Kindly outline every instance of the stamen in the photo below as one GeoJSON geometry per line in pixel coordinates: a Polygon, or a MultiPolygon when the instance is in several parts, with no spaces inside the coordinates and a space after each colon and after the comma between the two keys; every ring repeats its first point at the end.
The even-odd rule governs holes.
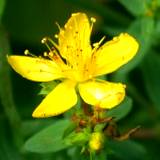
{"type": "Polygon", "coordinates": [[[92,63],[94,63],[95,59],[96,58],[94,52],[95,54],[97,50],[100,46],[103,41],[104,41],[105,37],[106,36],[102,37],[100,41],[96,43],[93,44],[94,49],[93,47],[92,52],[92,57],[91,55],[92,59],[91,57],[92,63]]]}
{"type": "MultiPolygon", "coordinates": [[[[47,37],[47,40],[58,50],[59,47],[58,46],[50,37],[47,37]]],[[[58,35],[57,34],[57,36],[58,36],[58,35]]]]}
{"type": "Polygon", "coordinates": [[[53,36],[58,39],[58,35],[56,34],[53,36]]]}
{"type": "Polygon", "coordinates": [[[27,48],[24,52],[25,55],[29,55],[29,53],[30,53],[28,49],[27,48]]]}
{"type": "Polygon", "coordinates": [[[92,17],[91,18],[91,22],[94,23],[96,22],[96,18],[92,17]]]}
{"type": "Polygon", "coordinates": [[[57,44],[49,37],[46,37],[42,39],[41,42],[41,43],[46,45],[50,52],[51,50],[52,52],[52,49],[47,42],[50,42],[56,50],[60,50],[57,48],[59,48],[57,44]]]}
{"type": "Polygon", "coordinates": [[[44,56],[46,56],[52,60],[56,60],[58,63],[63,64],[65,63],[59,52],[59,49],[57,48],[59,48],[57,44],[49,37],[44,37],[46,38],[43,38],[41,42],[46,45],[46,46],[49,50],[49,53],[46,54],[46,52],[44,56]],[[54,45],[51,47],[49,46],[54,45]]]}
{"type": "Polygon", "coordinates": [[[49,52],[48,54],[48,52],[44,52],[43,55],[43,56],[48,58],[52,60],[54,60],[54,53],[53,52],[49,52]]]}
{"type": "Polygon", "coordinates": [[[49,56],[52,57],[54,56],[53,52],[49,52],[49,56]]]}
{"type": "Polygon", "coordinates": [[[99,42],[93,44],[93,48],[94,47],[92,51],[92,52],[96,52],[94,51],[97,50],[106,37],[105,36],[101,38],[99,42]]]}
{"type": "Polygon", "coordinates": [[[91,22],[91,31],[93,29],[93,25],[96,21],[97,20],[93,17],[90,18],[91,22]]]}
{"type": "Polygon", "coordinates": [[[47,54],[49,53],[45,52],[43,53],[44,57],[47,57],[49,55],[47,54]]]}
{"type": "Polygon", "coordinates": [[[47,40],[48,40],[47,37],[44,37],[41,41],[41,43],[46,45],[46,47],[50,50],[48,51],[52,52],[51,47],[48,45],[47,40]]]}
{"type": "Polygon", "coordinates": [[[51,60],[57,60],[57,58],[54,58],[58,56],[56,54],[55,56],[53,52],[49,52],[48,54],[48,52],[44,52],[43,55],[45,57],[49,58],[51,60]]]}
{"type": "Polygon", "coordinates": [[[59,24],[57,23],[59,22],[55,22],[55,23],[57,26],[60,31],[61,29],[61,28],[59,24]]]}
{"type": "Polygon", "coordinates": [[[71,15],[72,17],[78,15],[78,13],[72,13],[71,15]]]}
{"type": "Polygon", "coordinates": [[[42,44],[45,44],[47,42],[47,38],[45,36],[41,41],[42,44]]]}
{"type": "Polygon", "coordinates": [[[38,57],[33,54],[27,49],[24,51],[24,55],[29,56],[36,57],[38,57]]]}

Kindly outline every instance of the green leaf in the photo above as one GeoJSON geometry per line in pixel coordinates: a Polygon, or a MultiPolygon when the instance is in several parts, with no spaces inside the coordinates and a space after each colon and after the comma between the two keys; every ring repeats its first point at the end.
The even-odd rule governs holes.
{"type": "Polygon", "coordinates": [[[145,148],[141,145],[133,141],[127,140],[125,141],[108,141],[107,148],[111,149],[113,156],[114,154],[117,158],[115,159],[124,160],[140,160],[145,159],[147,155],[146,152],[145,148]]]}
{"type": "Polygon", "coordinates": [[[99,123],[101,124],[97,124],[94,129],[94,132],[102,132],[104,128],[106,125],[106,123],[99,123]]]}
{"type": "Polygon", "coordinates": [[[26,137],[30,136],[39,131],[43,129],[44,127],[45,129],[47,125],[48,126],[56,122],[56,120],[54,119],[34,119],[30,120],[27,120],[22,122],[22,132],[25,137],[26,137]]]}
{"type": "Polygon", "coordinates": [[[130,12],[135,16],[137,16],[144,15],[146,12],[148,8],[147,7],[147,0],[119,0],[120,3],[130,12]]]}
{"type": "Polygon", "coordinates": [[[34,136],[27,140],[24,146],[24,148],[28,151],[39,153],[42,153],[55,152],[59,151],[68,147],[68,145],[64,143],[63,136],[64,131],[66,128],[70,123],[70,121],[66,120],[59,120],[52,125],[44,129],[38,133],[34,135],[34,136]]]}
{"type": "Polygon", "coordinates": [[[148,51],[152,45],[152,39],[154,28],[154,20],[152,18],[148,17],[144,17],[136,20],[132,23],[127,32],[129,33],[136,38],[139,43],[139,48],[138,52],[134,58],[129,62],[125,65],[120,68],[117,72],[117,74],[125,74],[132,70],[133,69],[140,64],[140,63],[146,55],[148,52],[148,51]]]}
{"type": "Polygon", "coordinates": [[[4,10],[5,4],[5,0],[0,0],[0,20],[1,22],[1,18],[4,10]]]}
{"type": "Polygon", "coordinates": [[[149,96],[153,103],[154,103],[157,110],[160,111],[160,87],[159,83],[160,77],[160,56],[157,54],[151,51],[151,52],[145,59],[142,65],[142,71],[144,79],[146,89],[149,96]]]}
{"type": "Polygon", "coordinates": [[[69,134],[73,132],[77,126],[77,124],[73,122],[71,122],[69,126],[65,129],[63,136],[64,139],[66,137],[69,136],[69,134]]]}
{"type": "Polygon", "coordinates": [[[132,99],[128,97],[126,97],[124,101],[119,105],[116,107],[112,109],[107,112],[107,117],[114,117],[116,121],[117,121],[123,118],[131,111],[132,107],[132,99]]]}
{"type": "Polygon", "coordinates": [[[160,0],[156,0],[157,6],[160,6],[160,0]]]}
{"type": "Polygon", "coordinates": [[[101,152],[97,154],[96,152],[94,159],[97,160],[108,160],[106,151],[104,150],[101,151],[101,152]]]}
{"type": "Polygon", "coordinates": [[[45,82],[40,84],[40,85],[42,88],[39,93],[39,95],[46,95],[50,92],[56,87],[59,82],[60,81],[52,81],[48,82],[45,82]]]}
{"type": "Polygon", "coordinates": [[[70,145],[68,146],[76,144],[77,145],[83,145],[87,142],[89,141],[90,136],[90,132],[86,129],[82,130],[84,131],[78,132],[73,132],[68,136],[65,138],[65,144],[66,144],[70,145]]]}
{"type": "Polygon", "coordinates": [[[159,45],[160,35],[160,19],[156,20],[155,24],[154,35],[154,44],[159,45]],[[158,40],[157,41],[157,39],[158,39],[158,40]]]}

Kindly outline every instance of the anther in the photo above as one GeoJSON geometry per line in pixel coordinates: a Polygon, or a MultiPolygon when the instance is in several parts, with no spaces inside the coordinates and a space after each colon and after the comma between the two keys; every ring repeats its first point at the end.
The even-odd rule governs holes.
{"type": "Polygon", "coordinates": [[[56,38],[58,38],[58,35],[56,34],[53,36],[56,38]]]}
{"type": "Polygon", "coordinates": [[[41,41],[42,44],[45,44],[47,42],[47,38],[45,36],[41,41]]]}
{"type": "Polygon", "coordinates": [[[91,22],[91,27],[90,27],[92,31],[93,25],[93,23],[97,22],[95,21],[97,20],[93,17],[90,18],[90,19],[92,23],[91,22]]]}
{"type": "Polygon", "coordinates": [[[93,47],[98,47],[99,45],[98,41],[97,43],[93,43],[93,47]]]}
{"type": "Polygon", "coordinates": [[[49,53],[45,52],[43,53],[44,57],[47,57],[49,55],[47,54],[49,53]]]}
{"type": "Polygon", "coordinates": [[[76,13],[72,13],[71,16],[76,16],[78,14],[76,13]]]}
{"type": "Polygon", "coordinates": [[[32,54],[27,48],[24,52],[25,55],[33,57],[36,57],[36,55],[32,54]]]}
{"type": "Polygon", "coordinates": [[[119,39],[118,37],[114,37],[113,40],[114,41],[116,42],[120,40],[119,39]]]}
{"type": "Polygon", "coordinates": [[[25,55],[29,55],[30,53],[28,49],[27,48],[24,52],[25,55]]]}
{"type": "Polygon", "coordinates": [[[53,52],[49,52],[49,56],[53,57],[54,56],[53,52]]]}
{"type": "Polygon", "coordinates": [[[96,19],[93,17],[91,17],[91,22],[94,23],[96,22],[96,19]]]}
{"type": "Polygon", "coordinates": [[[44,37],[41,41],[41,43],[47,45],[45,46],[49,49],[50,53],[52,51],[50,46],[49,46],[48,42],[52,43],[52,40],[49,38],[48,37],[44,37]]]}
{"type": "Polygon", "coordinates": [[[67,26],[66,23],[64,27],[66,30],[67,26]]]}

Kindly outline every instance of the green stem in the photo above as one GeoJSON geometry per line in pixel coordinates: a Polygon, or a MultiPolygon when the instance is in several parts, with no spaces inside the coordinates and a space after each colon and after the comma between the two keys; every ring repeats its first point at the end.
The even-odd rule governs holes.
{"type": "Polygon", "coordinates": [[[90,160],[93,160],[93,155],[91,150],[90,153],[90,160]]]}
{"type": "Polygon", "coordinates": [[[23,138],[21,132],[21,120],[19,115],[14,104],[13,96],[12,91],[11,81],[9,73],[9,65],[7,64],[6,55],[10,53],[10,50],[8,41],[6,33],[3,28],[1,24],[0,27],[0,65],[0,96],[2,105],[6,116],[8,120],[12,130],[13,134],[14,141],[17,147],[19,148],[22,146],[23,142],[23,138]]]}

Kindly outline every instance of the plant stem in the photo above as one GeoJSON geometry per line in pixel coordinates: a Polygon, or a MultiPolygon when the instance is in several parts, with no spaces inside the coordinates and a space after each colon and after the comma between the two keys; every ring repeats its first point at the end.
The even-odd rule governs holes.
{"type": "Polygon", "coordinates": [[[10,52],[9,44],[6,35],[6,33],[1,25],[0,26],[0,64],[0,78],[0,96],[2,105],[6,116],[8,120],[12,130],[13,134],[14,141],[17,147],[19,148],[22,146],[23,142],[23,138],[21,132],[21,119],[18,113],[14,104],[13,96],[12,91],[11,82],[9,72],[9,66],[7,63],[6,59],[6,54],[9,54],[10,52]]]}
{"type": "Polygon", "coordinates": [[[90,160],[93,160],[93,155],[91,151],[90,152],[90,160]]]}
{"type": "Polygon", "coordinates": [[[89,105],[87,104],[82,100],[82,105],[83,111],[86,116],[92,116],[92,112],[90,111],[89,110],[89,105]]]}

